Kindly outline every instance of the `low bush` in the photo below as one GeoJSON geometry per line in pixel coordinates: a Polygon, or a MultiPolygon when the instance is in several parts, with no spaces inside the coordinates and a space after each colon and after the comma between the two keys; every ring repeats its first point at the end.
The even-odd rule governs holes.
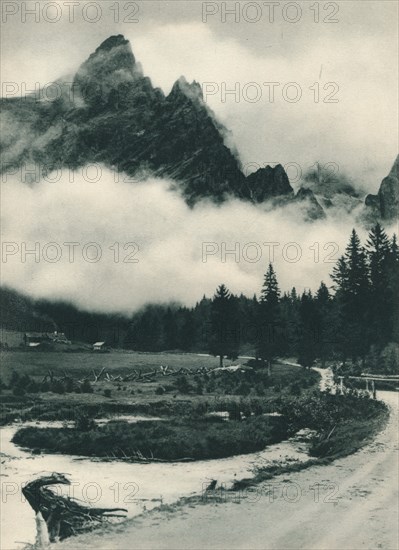
{"type": "Polygon", "coordinates": [[[288,433],[293,434],[303,428],[309,428],[314,430],[318,433],[313,439],[310,450],[310,456],[327,457],[343,456],[355,451],[359,448],[383,426],[388,416],[388,408],[383,402],[371,399],[368,393],[352,390],[343,395],[338,395],[327,393],[315,393],[305,398],[299,397],[284,401],[279,408],[286,420],[288,433]]]}
{"type": "Polygon", "coordinates": [[[278,407],[279,412],[284,415],[287,420],[289,433],[293,433],[305,427],[321,431],[330,430],[338,423],[348,420],[358,419],[361,420],[367,420],[371,418],[381,410],[386,411],[387,409],[384,403],[371,399],[368,393],[353,390],[343,395],[324,392],[314,392],[303,397],[294,397],[284,399],[278,407]]]}
{"type": "Polygon", "coordinates": [[[89,380],[85,379],[82,384],[80,388],[81,393],[93,393],[93,388],[89,380]]]}
{"type": "Polygon", "coordinates": [[[76,413],[75,422],[75,429],[78,431],[83,432],[87,432],[92,430],[96,428],[96,424],[93,418],[88,414],[84,412],[78,412],[76,413]]]}
{"type": "Polygon", "coordinates": [[[141,454],[143,457],[167,460],[223,458],[237,454],[259,451],[269,444],[282,440],[286,435],[286,429],[280,418],[253,417],[243,421],[225,422],[219,419],[198,420],[176,419],[172,421],[149,421],[130,424],[123,422],[114,422],[98,428],[82,431],[69,428],[40,428],[32,427],[20,429],[13,438],[14,443],[28,448],[39,448],[44,451],[87,456],[95,456],[136,457],[141,454]]]}

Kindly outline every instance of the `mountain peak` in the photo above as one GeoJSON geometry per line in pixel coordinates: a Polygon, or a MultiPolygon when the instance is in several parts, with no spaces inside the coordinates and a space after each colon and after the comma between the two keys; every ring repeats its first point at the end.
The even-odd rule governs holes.
{"type": "Polygon", "coordinates": [[[399,153],[396,158],[389,174],[388,177],[399,179],[399,153]]]}
{"type": "Polygon", "coordinates": [[[136,61],[129,41],[122,34],[111,36],[101,43],[83,64],[80,70],[93,64],[97,70],[103,66],[107,67],[109,71],[115,71],[123,69],[130,71],[132,71],[136,64],[136,61]]]}
{"type": "MultiPolygon", "coordinates": [[[[261,168],[247,177],[243,174],[240,161],[228,132],[219,122],[203,97],[201,86],[195,80],[190,83],[182,76],[176,81],[167,97],[143,73],[133,54],[130,42],[121,33],[105,39],[82,64],[75,75],[72,96],[60,102],[42,102],[32,98],[29,118],[25,122],[28,134],[35,137],[28,141],[22,131],[3,147],[8,166],[22,166],[26,158],[41,158],[46,166],[78,168],[92,162],[99,162],[141,179],[154,175],[174,180],[175,185],[190,206],[203,199],[209,199],[218,204],[232,196],[258,204],[265,202],[274,207],[296,203],[308,220],[319,219],[324,216],[323,206],[334,206],[332,198],[327,205],[326,193],[331,189],[335,196],[355,195],[347,181],[337,177],[331,178],[319,166],[304,179],[304,189],[295,194],[285,170],[281,164],[261,168]]],[[[390,173],[383,181],[378,195],[369,195],[366,204],[374,218],[393,219],[399,203],[398,157],[390,173]]],[[[5,99],[2,104],[17,129],[26,113],[25,98],[21,101],[5,99]]]]}
{"type": "Polygon", "coordinates": [[[375,196],[371,194],[367,195],[365,203],[366,207],[366,218],[368,217],[374,220],[377,216],[379,220],[391,222],[397,220],[399,215],[399,155],[398,155],[388,175],[383,179],[378,192],[375,196]]]}
{"type": "Polygon", "coordinates": [[[198,82],[194,81],[190,84],[183,75],[182,75],[174,84],[170,93],[168,97],[175,97],[181,95],[183,95],[189,99],[203,102],[203,95],[201,86],[198,82]]]}
{"type": "Polygon", "coordinates": [[[312,221],[325,218],[326,216],[323,209],[318,202],[312,190],[308,188],[301,187],[298,191],[295,197],[294,201],[302,205],[303,209],[304,216],[307,221],[312,221]]]}
{"type": "Polygon", "coordinates": [[[143,77],[140,65],[137,64],[129,41],[125,39],[123,35],[119,34],[108,38],[98,47],[80,67],[75,75],[74,84],[75,90],[80,90],[86,104],[98,106],[107,103],[109,95],[112,90],[116,90],[120,86],[132,83],[143,77]]]}
{"type": "Polygon", "coordinates": [[[116,47],[120,46],[124,46],[131,43],[121,34],[118,35],[114,35],[109,37],[101,43],[99,47],[96,50],[96,52],[100,51],[108,51],[116,47]]]}
{"type": "Polygon", "coordinates": [[[262,202],[271,198],[283,196],[289,196],[293,194],[293,189],[290,184],[288,177],[282,165],[278,164],[274,168],[268,165],[266,167],[258,169],[258,170],[248,176],[247,181],[250,188],[252,197],[255,202],[262,202]]]}

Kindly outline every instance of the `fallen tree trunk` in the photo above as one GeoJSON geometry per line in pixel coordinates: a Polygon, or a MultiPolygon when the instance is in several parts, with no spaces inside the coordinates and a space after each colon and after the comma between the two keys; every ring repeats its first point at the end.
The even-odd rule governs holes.
{"type": "MultiPolygon", "coordinates": [[[[70,481],[62,474],[58,473],[54,473],[48,476],[43,476],[29,483],[22,488],[22,493],[36,514],[36,518],[42,518],[46,524],[50,542],[64,539],[81,533],[90,531],[97,527],[104,520],[111,517],[125,517],[127,510],[122,508],[93,508],[80,504],[75,500],[67,496],[59,495],[49,488],[50,485],[70,485],[70,481]],[[122,512],[122,514],[117,514],[114,512],[122,512]]],[[[43,533],[38,534],[39,539],[43,539],[43,533]]]]}

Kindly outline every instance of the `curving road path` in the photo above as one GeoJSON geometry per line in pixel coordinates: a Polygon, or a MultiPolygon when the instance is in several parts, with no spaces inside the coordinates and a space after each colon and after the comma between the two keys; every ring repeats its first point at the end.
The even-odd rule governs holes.
{"type": "Polygon", "coordinates": [[[260,486],[256,494],[243,499],[219,504],[215,502],[205,504],[178,506],[166,511],[155,511],[105,532],[84,536],[53,547],[58,548],[110,550],[143,549],[182,549],[191,550],[204,549],[343,550],[379,549],[394,550],[399,549],[398,512],[399,433],[398,429],[399,393],[379,392],[378,397],[387,402],[391,408],[391,416],[386,428],[368,445],[353,455],[338,460],[328,466],[316,466],[300,472],[282,475],[260,486]]]}

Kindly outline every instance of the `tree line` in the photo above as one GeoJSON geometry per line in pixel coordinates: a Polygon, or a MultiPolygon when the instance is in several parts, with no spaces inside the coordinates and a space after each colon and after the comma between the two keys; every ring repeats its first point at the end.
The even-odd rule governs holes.
{"type": "Polygon", "coordinates": [[[71,304],[60,302],[37,301],[6,288],[1,288],[2,326],[9,329],[27,331],[63,331],[72,342],[92,342],[105,340],[110,347],[152,352],[177,350],[185,352],[210,353],[219,357],[222,365],[224,356],[234,359],[240,354],[255,356],[269,365],[279,356],[290,357],[307,367],[316,362],[336,361],[370,371],[397,372],[398,367],[399,319],[398,303],[399,289],[399,254],[396,236],[390,237],[378,223],[370,231],[363,244],[354,229],[344,253],[332,270],[330,283],[321,282],[315,294],[309,290],[300,293],[294,288],[287,292],[281,293],[277,275],[272,264],[268,266],[259,294],[252,297],[232,294],[224,284],[219,285],[212,298],[204,297],[193,307],[186,307],[175,304],[150,304],[130,317],[81,311],[71,304]]]}
{"type": "Polygon", "coordinates": [[[124,346],[135,350],[148,351],[175,350],[208,352],[219,357],[222,366],[224,357],[235,359],[240,354],[251,353],[270,366],[277,356],[294,357],[302,366],[311,367],[317,359],[323,364],[327,361],[336,360],[354,366],[360,370],[367,368],[374,371],[396,372],[399,362],[397,345],[399,341],[398,318],[399,276],[399,250],[395,234],[391,239],[378,223],[370,231],[364,246],[355,230],[351,233],[347,247],[331,273],[332,284],[329,288],[323,281],[315,293],[308,290],[299,295],[294,287],[291,291],[281,293],[276,272],[272,264],[267,267],[259,298],[233,295],[223,283],[218,287],[212,299],[204,297],[192,308],[155,305],[149,306],[134,316],[126,332],[124,346]]]}

